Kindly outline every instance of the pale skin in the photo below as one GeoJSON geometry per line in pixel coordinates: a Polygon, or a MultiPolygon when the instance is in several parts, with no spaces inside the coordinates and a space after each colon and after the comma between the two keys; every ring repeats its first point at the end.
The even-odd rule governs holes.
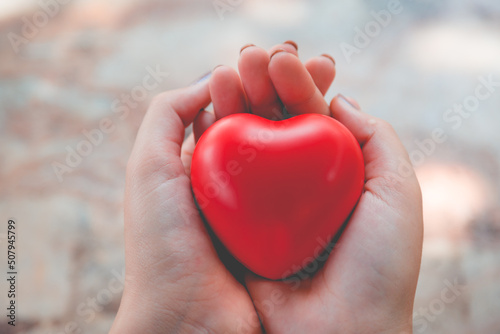
{"type": "Polygon", "coordinates": [[[335,63],[327,57],[321,55],[302,64],[292,43],[282,43],[267,51],[255,46],[245,47],[240,55],[239,72],[225,66],[216,67],[209,80],[182,89],[165,92],[154,99],[143,121],[127,166],[125,210],[126,281],[120,308],[110,333],[304,333],[411,333],[413,304],[420,264],[423,230],[421,195],[419,185],[413,173],[394,179],[402,160],[408,162],[408,155],[392,127],[386,122],[362,112],[356,102],[338,95],[328,104],[323,97],[335,77],[335,63]],[[280,110],[284,106],[292,115],[313,112],[330,115],[345,125],[360,143],[364,157],[366,178],[364,191],[340,240],[318,272],[296,284],[266,280],[247,271],[243,285],[235,279],[220,260],[194,203],[189,178],[190,162],[196,139],[216,120],[233,113],[250,112],[270,118],[276,115],[271,110],[280,110]],[[183,143],[185,127],[194,122],[194,134],[183,143]],[[211,101],[215,112],[202,111],[211,101]]]}

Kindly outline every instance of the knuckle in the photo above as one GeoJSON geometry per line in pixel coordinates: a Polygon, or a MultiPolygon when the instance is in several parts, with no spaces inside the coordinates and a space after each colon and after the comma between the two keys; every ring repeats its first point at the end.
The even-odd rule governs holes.
{"type": "Polygon", "coordinates": [[[146,148],[137,155],[132,154],[127,164],[126,171],[126,179],[128,183],[152,186],[161,184],[169,180],[173,180],[186,175],[185,169],[179,158],[171,156],[172,155],[162,154],[158,149],[150,148],[146,148]]]}
{"type": "Polygon", "coordinates": [[[382,119],[378,119],[377,122],[377,126],[379,130],[385,132],[389,132],[392,134],[396,134],[396,132],[392,124],[382,119]]]}

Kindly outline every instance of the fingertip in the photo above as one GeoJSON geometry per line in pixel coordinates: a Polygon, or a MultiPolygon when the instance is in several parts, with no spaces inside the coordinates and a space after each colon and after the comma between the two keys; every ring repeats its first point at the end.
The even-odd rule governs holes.
{"type": "Polygon", "coordinates": [[[287,44],[292,45],[298,52],[298,47],[297,43],[291,40],[288,40],[286,41],[282,44],[287,44]]]}
{"type": "Polygon", "coordinates": [[[256,56],[260,58],[260,55],[263,54],[267,56],[267,52],[263,49],[253,44],[247,44],[240,49],[240,62],[242,56],[249,54],[256,56]]]}
{"type": "Polygon", "coordinates": [[[213,86],[214,80],[216,81],[220,80],[221,77],[228,76],[232,75],[233,70],[231,67],[224,65],[216,65],[212,70],[212,74],[209,80],[209,86],[213,86]]]}
{"type": "Polygon", "coordinates": [[[277,54],[281,52],[286,52],[284,53],[288,52],[284,49],[282,48],[280,48],[275,50],[270,54],[269,58],[271,59],[277,54]]]}
{"type": "Polygon", "coordinates": [[[297,53],[298,48],[296,43],[292,41],[287,41],[281,44],[278,44],[270,48],[268,52],[269,56],[271,57],[272,54],[276,52],[276,50],[282,49],[283,50],[296,56],[298,56],[298,51],[297,53]]]}
{"type": "Polygon", "coordinates": [[[337,94],[331,101],[330,106],[331,111],[333,116],[337,115],[341,116],[344,113],[351,113],[360,112],[360,109],[358,104],[354,99],[345,97],[345,96],[341,94],[337,94]]]}
{"type": "Polygon", "coordinates": [[[245,93],[238,72],[229,66],[219,65],[212,71],[212,75],[209,81],[209,88],[215,113],[215,118],[219,119],[234,113],[242,113],[248,111],[245,93]]]}
{"type": "Polygon", "coordinates": [[[326,58],[330,60],[333,64],[335,66],[336,66],[336,62],[334,58],[330,55],[325,53],[326,54],[321,54],[321,56],[326,58]]]}
{"type": "Polygon", "coordinates": [[[190,86],[171,91],[167,91],[159,94],[153,98],[141,126],[142,127],[150,129],[143,134],[149,136],[157,131],[150,131],[154,129],[161,133],[165,131],[164,127],[159,126],[163,121],[172,116],[166,114],[164,110],[170,110],[177,114],[185,127],[189,126],[195,118],[197,111],[207,106],[211,100],[208,84],[204,81],[190,86]]]}
{"type": "Polygon", "coordinates": [[[274,54],[270,61],[268,69],[270,76],[278,95],[289,113],[295,115],[310,113],[329,114],[328,106],[310,74],[300,60],[294,55],[287,52],[279,52],[274,54]]]}
{"type": "Polygon", "coordinates": [[[326,55],[322,55],[309,59],[305,64],[306,69],[307,69],[314,81],[314,82],[322,94],[325,95],[332,83],[335,77],[336,73],[336,69],[334,61],[332,61],[331,57],[326,57],[326,55]]]}
{"type": "Polygon", "coordinates": [[[345,102],[346,102],[351,106],[358,110],[359,111],[361,111],[361,107],[360,106],[356,100],[350,97],[347,97],[342,94],[338,94],[339,98],[345,102]]]}
{"type": "Polygon", "coordinates": [[[269,119],[275,117],[275,110],[279,110],[278,115],[281,115],[281,103],[275,90],[272,82],[269,76],[268,69],[270,58],[268,54],[264,49],[254,46],[249,46],[242,50],[238,63],[238,67],[242,82],[248,101],[250,111],[255,114],[269,119]]]}
{"type": "Polygon", "coordinates": [[[353,99],[347,98],[340,94],[339,94],[333,98],[330,104],[330,109],[332,116],[348,128],[361,145],[374,133],[373,124],[374,118],[371,118],[360,110],[358,103],[353,99]]]}
{"type": "Polygon", "coordinates": [[[250,43],[245,45],[240,49],[240,56],[241,54],[246,48],[253,47],[256,45],[250,43]]]}
{"type": "Polygon", "coordinates": [[[185,173],[179,154],[180,149],[184,140],[185,129],[196,117],[200,109],[204,109],[210,102],[210,94],[206,82],[171,91],[163,92],[154,98],[148,109],[138,132],[131,155],[127,164],[127,181],[137,185],[136,180],[140,180],[140,186],[151,189],[160,182],[164,180],[169,180],[185,173]],[[163,173],[156,173],[160,167],[163,173]],[[164,168],[168,162],[168,167],[164,168]]]}

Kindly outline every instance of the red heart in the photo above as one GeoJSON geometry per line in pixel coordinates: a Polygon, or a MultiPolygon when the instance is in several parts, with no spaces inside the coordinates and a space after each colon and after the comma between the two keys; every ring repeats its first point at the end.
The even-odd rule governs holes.
{"type": "Polygon", "coordinates": [[[273,121],[250,114],[234,114],[218,121],[204,133],[197,144],[192,159],[191,180],[194,193],[201,210],[214,232],[235,258],[255,273],[270,279],[285,278],[309,263],[325,249],[326,245],[337,233],[356,204],[364,186],[364,164],[359,144],[350,132],[340,123],[331,117],[315,114],[307,114],[280,121],[273,121]]]}

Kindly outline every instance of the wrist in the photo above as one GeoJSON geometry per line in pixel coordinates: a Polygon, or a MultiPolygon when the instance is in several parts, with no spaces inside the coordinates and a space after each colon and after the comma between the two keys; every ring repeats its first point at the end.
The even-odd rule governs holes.
{"type": "MultiPolygon", "coordinates": [[[[241,325],[240,320],[234,317],[227,317],[228,310],[219,310],[218,306],[210,307],[199,307],[197,301],[187,302],[186,301],[178,302],[174,301],[164,297],[170,294],[154,295],[156,296],[134,295],[125,291],[119,309],[109,334],[127,334],[146,333],[150,334],[177,333],[190,333],[216,334],[235,333],[241,325]],[[176,306],[183,305],[178,309],[172,309],[176,306]]],[[[260,325],[255,331],[255,333],[260,333],[260,325]]]]}

